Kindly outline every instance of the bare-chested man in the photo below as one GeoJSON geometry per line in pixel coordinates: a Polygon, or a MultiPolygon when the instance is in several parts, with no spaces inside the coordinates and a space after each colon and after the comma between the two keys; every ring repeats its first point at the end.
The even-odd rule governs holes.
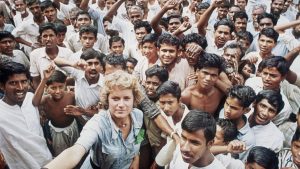
{"type": "Polygon", "coordinates": [[[222,98],[224,94],[217,88],[215,86],[216,81],[218,80],[219,74],[222,70],[222,61],[221,57],[217,56],[216,54],[205,53],[199,58],[198,62],[195,66],[196,70],[196,74],[198,77],[196,84],[188,87],[182,92],[182,96],[181,98],[183,103],[187,105],[191,109],[195,109],[205,111],[214,114],[217,109],[222,98]]]}
{"type": "Polygon", "coordinates": [[[65,89],[66,85],[65,83],[67,78],[65,74],[60,71],[53,69],[55,68],[51,65],[48,69],[44,71],[44,77],[38,87],[33,98],[32,102],[34,106],[42,105],[46,115],[48,120],[49,118],[50,134],[52,139],[52,143],[53,153],[55,157],[67,148],[72,146],[75,142],[79,136],[78,126],[74,116],[69,115],[65,114],[64,110],[67,105],[75,105],[75,96],[73,92],[66,92],[65,89]],[[43,96],[45,86],[48,94],[43,96]]]}

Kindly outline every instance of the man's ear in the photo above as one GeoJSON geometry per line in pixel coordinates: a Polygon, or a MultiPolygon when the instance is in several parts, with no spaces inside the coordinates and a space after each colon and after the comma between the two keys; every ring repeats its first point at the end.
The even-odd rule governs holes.
{"type": "Polygon", "coordinates": [[[209,150],[213,145],[214,141],[214,140],[213,138],[212,140],[207,143],[207,146],[209,150]]]}
{"type": "Polygon", "coordinates": [[[244,114],[246,114],[252,109],[248,107],[249,108],[244,108],[244,114]]]}

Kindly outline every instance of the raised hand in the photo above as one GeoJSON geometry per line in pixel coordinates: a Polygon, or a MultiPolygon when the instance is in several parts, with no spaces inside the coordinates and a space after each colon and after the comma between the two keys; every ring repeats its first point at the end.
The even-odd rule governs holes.
{"type": "Polygon", "coordinates": [[[227,151],[230,153],[236,153],[234,154],[240,153],[246,151],[246,146],[244,142],[238,140],[234,140],[230,142],[227,146],[227,151]]]}
{"type": "Polygon", "coordinates": [[[88,65],[86,61],[82,59],[80,59],[80,60],[76,62],[73,66],[73,67],[84,71],[87,65],[88,65]]]}
{"type": "Polygon", "coordinates": [[[78,115],[83,115],[85,114],[85,110],[82,108],[78,106],[72,105],[67,105],[64,109],[65,114],[69,115],[80,116],[78,115]]]}
{"type": "Polygon", "coordinates": [[[175,8],[178,3],[177,0],[168,0],[163,7],[164,9],[168,10],[174,8],[175,8]]]}
{"type": "Polygon", "coordinates": [[[47,80],[49,79],[55,70],[55,67],[52,63],[47,69],[43,71],[44,79],[47,80]]]}

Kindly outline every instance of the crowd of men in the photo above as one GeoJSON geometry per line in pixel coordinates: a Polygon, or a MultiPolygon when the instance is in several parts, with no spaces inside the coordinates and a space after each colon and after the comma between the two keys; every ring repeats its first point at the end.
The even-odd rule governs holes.
{"type": "MultiPolygon", "coordinates": [[[[145,134],[136,140],[141,141],[138,169],[157,168],[184,169],[190,168],[221,169],[275,169],[279,168],[300,169],[300,56],[300,2],[296,0],[70,0],[1,0],[0,5],[0,99],[0,168],[19,168],[30,169],[41,168],[66,149],[76,144],[81,131],[89,120],[107,106],[101,104],[100,91],[105,86],[104,81],[106,76],[118,70],[123,70],[136,77],[141,84],[140,88],[146,96],[138,107],[144,112],[143,127],[145,134]]],[[[94,164],[90,156],[84,157],[76,168],[85,168],[84,161],[91,162],[91,168],[101,168],[94,164]]]]}

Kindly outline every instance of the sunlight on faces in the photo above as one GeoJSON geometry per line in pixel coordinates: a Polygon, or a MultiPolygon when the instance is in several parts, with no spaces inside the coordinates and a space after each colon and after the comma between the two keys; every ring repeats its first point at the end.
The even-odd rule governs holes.
{"type": "Polygon", "coordinates": [[[0,52],[5,55],[11,56],[13,55],[13,51],[15,48],[16,43],[13,39],[9,38],[2,38],[4,39],[0,40],[0,52]]]}
{"type": "Polygon", "coordinates": [[[168,44],[161,44],[160,49],[159,47],[158,53],[160,60],[162,64],[162,65],[167,66],[168,66],[176,62],[177,56],[178,51],[177,46],[173,46],[168,44]]]}
{"type": "Polygon", "coordinates": [[[216,145],[221,146],[225,145],[224,138],[224,132],[222,128],[218,125],[216,127],[216,134],[215,136],[213,145],[216,145]]]}
{"type": "Polygon", "coordinates": [[[87,26],[91,25],[91,21],[89,17],[90,16],[88,16],[85,14],[81,14],[80,16],[79,14],[76,20],[76,24],[77,28],[80,28],[82,26],[87,26]]]}
{"type": "Polygon", "coordinates": [[[227,41],[231,40],[232,36],[231,38],[230,28],[228,26],[224,25],[219,25],[215,31],[214,35],[215,43],[218,47],[223,47],[227,41]]]}
{"type": "Polygon", "coordinates": [[[181,106],[181,102],[174,96],[170,93],[162,95],[159,96],[159,103],[160,109],[162,109],[164,113],[168,116],[172,116],[177,112],[180,110],[181,106]]]}
{"type": "Polygon", "coordinates": [[[83,49],[86,49],[91,48],[95,45],[94,44],[97,40],[97,39],[93,33],[91,32],[84,32],[80,37],[80,41],[83,47],[83,49]]]}
{"type": "Polygon", "coordinates": [[[142,49],[141,50],[143,55],[147,57],[149,59],[157,58],[158,57],[157,54],[157,48],[154,43],[149,42],[145,42],[142,46],[142,49]]]}
{"type": "Polygon", "coordinates": [[[57,13],[55,8],[51,6],[52,7],[49,7],[45,9],[44,8],[43,15],[47,18],[48,22],[53,22],[57,19],[56,18],[57,13]]]}
{"type": "Polygon", "coordinates": [[[41,35],[41,39],[43,46],[45,46],[47,48],[52,48],[56,47],[57,43],[57,36],[53,30],[51,29],[46,29],[48,30],[44,30],[41,35]]]}
{"type": "Polygon", "coordinates": [[[293,158],[294,165],[295,163],[299,168],[300,164],[300,141],[293,141],[291,146],[291,150],[293,158]]]}
{"type": "Polygon", "coordinates": [[[52,83],[49,85],[48,85],[46,89],[47,89],[47,93],[51,95],[51,97],[55,100],[61,100],[59,99],[63,98],[65,89],[65,83],[54,82],[52,83]]]}
{"type": "Polygon", "coordinates": [[[201,69],[202,70],[197,69],[196,74],[198,76],[198,80],[197,85],[204,89],[211,89],[214,85],[217,80],[218,80],[219,74],[219,69],[217,68],[209,67],[205,67],[201,69]]]}
{"type": "Polygon", "coordinates": [[[111,92],[110,90],[110,94],[108,96],[108,101],[109,105],[108,108],[110,112],[113,117],[119,119],[126,118],[132,112],[133,106],[134,98],[133,94],[132,89],[123,89],[117,86],[113,86],[111,92]]]}
{"type": "Polygon", "coordinates": [[[9,78],[5,84],[3,86],[1,83],[1,87],[5,94],[3,100],[5,102],[10,105],[14,105],[16,104],[21,105],[23,102],[25,98],[27,92],[29,88],[29,81],[25,74],[23,73],[21,74],[15,74],[9,77],[9,78]]]}
{"type": "Polygon", "coordinates": [[[261,35],[258,40],[258,43],[260,51],[263,54],[269,54],[271,53],[273,48],[276,46],[276,41],[275,43],[274,39],[271,38],[264,35],[261,35]]]}
{"type": "Polygon", "coordinates": [[[141,44],[143,37],[144,39],[144,36],[148,34],[145,28],[146,27],[141,27],[135,30],[135,32],[136,38],[139,44],[140,42],[141,44]]]}
{"type": "Polygon", "coordinates": [[[184,130],[182,132],[181,137],[180,148],[182,157],[184,162],[191,164],[197,164],[208,152],[213,142],[213,140],[207,143],[207,141],[204,135],[204,130],[201,130],[201,129],[194,132],[191,132],[191,133],[184,130]]]}
{"type": "Polygon", "coordinates": [[[224,117],[225,119],[236,120],[240,118],[243,114],[248,112],[249,111],[245,109],[240,105],[240,101],[237,98],[227,97],[224,104],[224,117]]]}
{"type": "Polygon", "coordinates": [[[112,53],[118,55],[122,55],[124,50],[124,44],[120,41],[115,41],[117,42],[112,42],[111,48],[110,49],[112,53]]]}
{"type": "Polygon", "coordinates": [[[259,125],[265,125],[269,123],[277,114],[277,110],[276,107],[272,106],[267,100],[268,99],[262,99],[259,103],[255,103],[253,107],[254,107],[254,118],[255,122],[259,125]]]}
{"type": "Polygon", "coordinates": [[[90,59],[86,60],[87,64],[86,68],[85,69],[85,77],[86,77],[88,81],[93,81],[98,80],[100,71],[101,71],[101,67],[102,67],[99,60],[95,58],[94,59],[90,59]]]}
{"type": "Polygon", "coordinates": [[[150,76],[152,77],[147,77],[145,83],[145,87],[146,93],[149,98],[155,98],[156,96],[156,92],[157,88],[161,85],[161,82],[157,76],[150,76]]]}
{"type": "Polygon", "coordinates": [[[261,75],[263,83],[263,88],[265,89],[276,90],[280,88],[280,84],[285,78],[285,76],[282,76],[279,71],[274,67],[270,67],[272,68],[264,68],[261,73],[261,75]]]}

